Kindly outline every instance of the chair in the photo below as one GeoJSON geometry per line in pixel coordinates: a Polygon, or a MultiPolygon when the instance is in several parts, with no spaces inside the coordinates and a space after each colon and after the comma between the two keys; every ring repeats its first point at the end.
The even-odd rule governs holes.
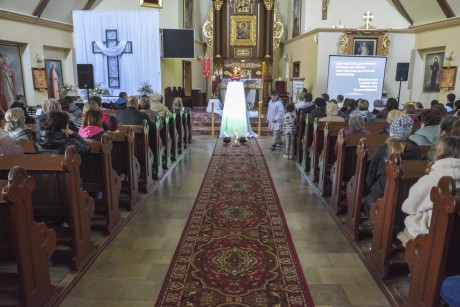
{"type": "Polygon", "coordinates": [[[286,81],[282,81],[275,81],[275,89],[278,94],[280,98],[283,102],[283,104],[285,104],[289,102],[289,98],[288,94],[286,90],[286,81]]]}

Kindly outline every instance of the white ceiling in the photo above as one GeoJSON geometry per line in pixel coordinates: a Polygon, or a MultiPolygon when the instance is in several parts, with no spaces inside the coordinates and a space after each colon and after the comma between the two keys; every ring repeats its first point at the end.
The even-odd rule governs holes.
{"type": "MultiPolygon", "coordinates": [[[[414,25],[418,25],[442,20],[446,18],[439,5],[437,0],[399,0],[411,18],[414,22],[414,25]]],[[[71,14],[72,10],[79,10],[83,9],[88,0],[50,0],[41,16],[43,18],[69,23],[72,23],[71,14]]],[[[41,0],[0,0],[0,9],[4,9],[21,13],[31,15],[40,1],[41,0]]],[[[449,5],[454,12],[456,16],[460,16],[460,0],[446,0],[449,5]]],[[[98,3],[105,1],[103,0],[97,0],[93,6],[96,7],[98,3]]],[[[178,0],[163,0],[165,5],[167,5],[167,1],[180,1],[178,0]]],[[[392,4],[394,0],[386,0],[392,4]]],[[[333,0],[330,5],[334,5],[333,0]]],[[[280,1],[287,1],[285,0],[277,0],[280,1]]]]}

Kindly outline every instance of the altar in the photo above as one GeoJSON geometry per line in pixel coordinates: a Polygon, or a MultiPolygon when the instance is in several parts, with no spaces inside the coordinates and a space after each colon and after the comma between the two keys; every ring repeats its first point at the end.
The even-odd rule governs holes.
{"type": "MultiPolygon", "coordinates": [[[[238,81],[243,84],[244,92],[244,98],[248,106],[249,110],[253,109],[255,106],[257,109],[257,102],[261,99],[258,90],[262,89],[261,79],[242,78],[238,81]]],[[[225,104],[225,99],[226,93],[228,89],[228,85],[235,82],[232,79],[224,78],[219,86],[220,93],[220,97],[224,97],[222,103],[225,104]]]]}
{"type": "Polygon", "coordinates": [[[248,135],[251,137],[257,137],[257,134],[252,131],[249,120],[245,98],[245,92],[243,82],[237,81],[228,83],[225,94],[225,101],[222,113],[222,117],[220,131],[220,137],[228,136],[233,137],[237,133],[239,137],[248,135]]]}

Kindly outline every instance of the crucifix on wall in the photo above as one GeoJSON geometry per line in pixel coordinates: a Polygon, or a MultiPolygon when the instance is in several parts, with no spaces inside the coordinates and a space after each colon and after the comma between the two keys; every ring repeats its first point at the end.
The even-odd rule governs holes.
{"type": "Polygon", "coordinates": [[[329,0],[322,0],[322,20],[327,20],[327,13],[329,2],[329,0]]]}
{"type": "Polygon", "coordinates": [[[118,41],[118,34],[117,30],[110,29],[106,31],[106,41],[99,42],[92,42],[93,53],[101,53],[107,56],[108,82],[109,88],[120,88],[119,56],[124,53],[132,53],[132,41],[118,41]]]}

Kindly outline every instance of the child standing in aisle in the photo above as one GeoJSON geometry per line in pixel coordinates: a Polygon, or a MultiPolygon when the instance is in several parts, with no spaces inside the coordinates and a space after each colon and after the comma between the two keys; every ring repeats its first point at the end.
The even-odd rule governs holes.
{"type": "Polygon", "coordinates": [[[286,113],[284,119],[284,125],[283,125],[285,136],[286,143],[285,144],[285,155],[283,155],[283,158],[288,159],[293,159],[294,147],[294,138],[296,130],[296,123],[297,117],[295,111],[295,104],[291,102],[291,103],[286,104],[286,113]]]}
{"type": "Polygon", "coordinates": [[[273,131],[273,135],[274,137],[271,149],[274,150],[276,149],[276,146],[282,146],[282,142],[280,130],[283,125],[284,116],[285,114],[283,105],[276,91],[271,92],[271,99],[268,104],[267,120],[268,120],[269,129],[273,131]]]}

